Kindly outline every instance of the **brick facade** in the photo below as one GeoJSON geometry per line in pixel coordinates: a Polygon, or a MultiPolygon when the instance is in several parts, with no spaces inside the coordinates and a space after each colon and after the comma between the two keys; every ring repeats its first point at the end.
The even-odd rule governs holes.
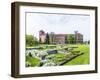
{"type": "MultiPolygon", "coordinates": [[[[50,40],[50,44],[65,44],[69,43],[68,38],[69,40],[69,35],[71,35],[74,40],[73,44],[74,43],[83,43],[83,35],[77,32],[74,33],[76,34],[54,34],[52,31],[49,35],[49,40],[50,38],[49,42],[50,40]]],[[[40,31],[39,32],[39,39],[40,43],[45,43],[46,35],[46,33],[42,30],[40,31]]]]}

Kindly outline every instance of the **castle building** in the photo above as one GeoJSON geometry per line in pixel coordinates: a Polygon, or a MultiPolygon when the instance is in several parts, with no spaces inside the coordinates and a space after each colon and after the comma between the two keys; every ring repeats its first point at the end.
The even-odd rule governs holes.
{"type": "Polygon", "coordinates": [[[59,44],[65,44],[66,42],[66,36],[67,38],[66,34],[55,34],[54,37],[54,42],[52,43],[59,44]]]}
{"type": "MultiPolygon", "coordinates": [[[[78,31],[75,31],[75,34],[56,34],[53,32],[52,31],[49,35],[49,38],[50,44],[63,44],[76,43],[83,43],[83,36],[80,32],[79,34],[78,31]],[[71,42],[71,40],[72,40],[72,41],[71,42]]],[[[39,33],[39,39],[40,43],[45,43],[46,37],[46,33],[42,30],[40,30],[39,33]]]]}
{"type": "Polygon", "coordinates": [[[39,42],[41,43],[45,43],[46,37],[46,33],[42,30],[40,30],[39,33],[39,42]]]}

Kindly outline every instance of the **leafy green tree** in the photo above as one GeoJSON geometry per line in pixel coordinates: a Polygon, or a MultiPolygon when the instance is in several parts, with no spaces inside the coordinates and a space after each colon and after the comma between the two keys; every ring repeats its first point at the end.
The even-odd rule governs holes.
{"type": "Polygon", "coordinates": [[[39,38],[39,43],[41,43],[41,38],[39,38]]]}
{"type": "Polygon", "coordinates": [[[67,36],[66,34],[65,39],[65,43],[68,43],[67,36]]]}
{"type": "Polygon", "coordinates": [[[45,43],[48,44],[50,44],[49,34],[47,32],[46,36],[46,40],[45,43]]]}
{"type": "Polygon", "coordinates": [[[69,34],[71,35],[68,35],[68,43],[72,43],[70,44],[75,43],[75,36],[73,34],[69,34]]]}
{"type": "Polygon", "coordinates": [[[30,46],[30,47],[38,44],[38,42],[37,38],[32,35],[26,35],[26,46],[30,46]]]}
{"type": "Polygon", "coordinates": [[[90,44],[90,40],[88,40],[88,44],[90,44]]]}

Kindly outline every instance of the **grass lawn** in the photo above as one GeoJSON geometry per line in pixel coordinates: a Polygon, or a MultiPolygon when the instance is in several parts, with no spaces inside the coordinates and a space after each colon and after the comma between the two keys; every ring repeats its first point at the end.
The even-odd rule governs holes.
{"type": "Polygon", "coordinates": [[[39,59],[28,56],[26,58],[26,62],[30,65],[28,66],[34,67],[40,65],[40,60],[39,59]]]}
{"type": "Polygon", "coordinates": [[[89,49],[89,45],[68,45],[71,46],[77,46],[78,48],[73,49],[76,50],[81,51],[85,54],[79,56],[72,60],[67,63],[63,64],[66,65],[78,65],[85,64],[89,64],[89,56],[90,50],[89,49]]]}

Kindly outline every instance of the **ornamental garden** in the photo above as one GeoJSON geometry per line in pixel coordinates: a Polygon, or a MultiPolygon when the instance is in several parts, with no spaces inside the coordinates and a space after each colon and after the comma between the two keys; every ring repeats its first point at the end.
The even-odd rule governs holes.
{"type": "Polygon", "coordinates": [[[26,63],[26,67],[38,67],[55,66],[60,66],[77,65],[82,65],[89,64],[89,52],[90,54],[89,45],[89,41],[85,42],[83,42],[83,35],[77,31],[76,30],[74,34],[56,34],[53,32],[49,33],[42,30],[40,30],[39,33],[39,38],[34,37],[34,35],[26,35],[26,49],[25,53],[26,63]]]}

